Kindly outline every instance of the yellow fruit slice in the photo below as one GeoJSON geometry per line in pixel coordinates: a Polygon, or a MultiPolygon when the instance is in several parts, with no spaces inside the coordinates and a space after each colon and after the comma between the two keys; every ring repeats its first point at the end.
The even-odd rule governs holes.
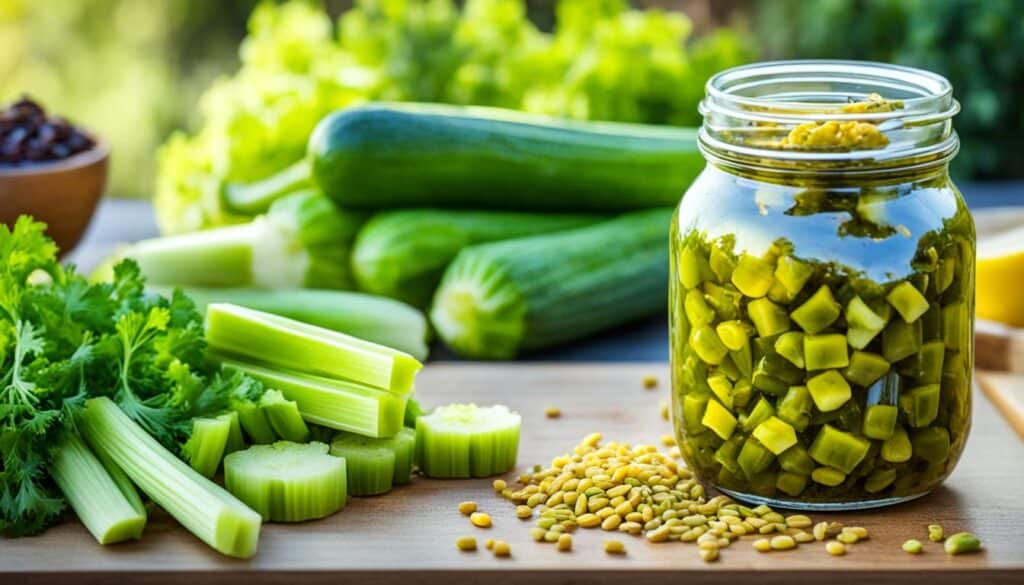
{"type": "Polygon", "coordinates": [[[1024,283],[1024,226],[980,241],[978,248],[976,306],[977,317],[1005,323],[1016,326],[1024,326],[1024,296],[1021,292],[1021,288],[1024,283]]]}

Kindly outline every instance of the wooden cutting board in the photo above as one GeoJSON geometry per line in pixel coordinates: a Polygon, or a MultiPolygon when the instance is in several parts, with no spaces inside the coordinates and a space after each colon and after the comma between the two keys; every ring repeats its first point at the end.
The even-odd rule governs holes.
{"type": "MultiPolygon", "coordinates": [[[[328,519],[299,525],[268,525],[263,528],[258,556],[246,562],[217,555],[161,513],[154,515],[141,542],[102,548],[72,519],[39,537],[0,541],[0,583],[16,585],[118,583],[213,585],[281,583],[291,585],[360,583],[368,585],[463,584],[697,584],[820,584],[973,583],[991,585],[1024,583],[1024,445],[981,393],[977,393],[973,433],[959,467],[944,485],[926,498],[889,509],[838,514],[812,514],[814,520],[836,520],[869,528],[872,539],[853,546],[845,557],[830,557],[819,542],[800,546],[797,550],[767,554],[755,552],[748,537],[724,551],[719,562],[705,565],[693,544],[672,543],[654,544],[616,532],[612,537],[624,540],[629,553],[623,557],[606,556],[601,547],[606,534],[599,530],[577,530],[574,551],[567,554],[529,540],[529,523],[515,518],[512,505],[493,494],[489,480],[417,480],[382,497],[354,499],[344,511],[328,519]],[[948,532],[974,530],[986,544],[984,553],[949,558],[937,544],[927,543],[924,555],[910,556],[899,548],[908,537],[927,542],[925,527],[940,522],[948,532]],[[496,559],[488,552],[462,553],[453,544],[461,535],[502,538],[512,544],[512,559],[496,559]],[[474,500],[495,519],[493,529],[474,529],[455,508],[463,500],[474,500]]],[[[653,444],[671,428],[659,416],[659,402],[667,398],[667,368],[662,365],[589,364],[515,365],[436,363],[424,369],[418,392],[427,404],[469,401],[506,404],[524,415],[520,468],[543,463],[573,447],[586,433],[601,431],[607,439],[653,444]],[[662,389],[642,390],[643,375],[658,374],[662,389]],[[559,406],[564,413],[561,419],[545,419],[546,406],[559,406]]]]}

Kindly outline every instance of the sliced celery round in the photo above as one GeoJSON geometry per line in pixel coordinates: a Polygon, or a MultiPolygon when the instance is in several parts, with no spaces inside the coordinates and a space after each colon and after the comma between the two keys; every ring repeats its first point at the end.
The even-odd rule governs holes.
{"type": "Polygon", "coordinates": [[[421,416],[416,420],[416,446],[417,458],[421,471],[429,477],[451,478],[486,477],[502,473],[514,467],[517,455],[521,423],[521,417],[504,406],[480,407],[474,404],[455,404],[434,409],[430,414],[421,416]]]}
{"type": "Polygon", "coordinates": [[[284,522],[296,522],[325,517],[335,513],[345,505],[347,497],[346,459],[330,456],[328,445],[318,442],[303,444],[279,441],[269,445],[258,445],[231,454],[224,458],[225,486],[229,491],[256,511],[267,521],[284,522]]]}

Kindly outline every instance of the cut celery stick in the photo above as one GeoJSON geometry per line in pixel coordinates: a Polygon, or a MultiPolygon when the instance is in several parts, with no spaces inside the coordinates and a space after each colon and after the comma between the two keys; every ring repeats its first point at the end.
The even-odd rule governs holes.
{"type": "Polygon", "coordinates": [[[263,395],[260,401],[260,406],[265,413],[270,424],[277,436],[284,440],[299,443],[307,441],[310,433],[309,429],[301,415],[297,402],[287,399],[279,390],[267,390],[263,395]]]}
{"type": "Polygon", "coordinates": [[[880,450],[880,454],[883,460],[893,463],[902,463],[908,461],[912,455],[912,445],[908,434],[903,427],[897,424],[889,438],[885,439],[880,450]]]}
{"type": "Polygon", "coordinates": [[[143,240],[121,250],[119,255],[133,258],[138,264],[141,272],[149,283],[174,285],[185,283],[202,286],[231,286],[253,282],[253,244],[260,234],[255,224],[245,224],[204,231],[143,240]]]}
{"type": "Polygon", "coordinates": [[[271,369],[224,358],[221,362],[223,367],[240,371],[260,381],[268,387],[278,390],[288,399],[296,402],[302,416],[306,421],[335,429],[349,431],[372,437],[393,436],[403,427],[406,399],[385,391],[354,383],[292,372],[271,369]]]}
{"type": "Polygon", "coordinates": [[[379,439],[371,438],[349,433],[340,433],[331,441],[330,455],[345,458],[347,466],[349,493],[356,496],[371,496],[389,492],[395,484],[408,483],[410,479],[415,440],[415,432],[410,429],[403,429],[395,437],[379,439]]]}
{"type": "Polygon", "coordinates": [[[181,523],[188,530],[216,550],[226,555],[243,558],[251,557],[256,552],[261,521],[260,515],[255,512],[216,484],[200,475],[162,446],[118,408],[114,402],[105,397],[88,400],[78,420],[79,426],[90,446],[121,468],[144,493],[181,523]]]}
{"type": "Polygon", "coordinates": [[[193,419],[192,424],[192,434],[183,447],[183,452],[193,469],[208,478],[213,477],[221,463],[231,431],[231,418],[228,414],[210,418],[205,417],[193,419]]]}
{"type": "Polygon", "coordinates": [[[801,444],[796,444],[777,456],[781,468],[785,471],[800,475],[808,475],[813,472],[816,465],[805,448],[801,444]]]}
{"type": "Polygon", "coordinates": [[[696,327],[710,324],[715,320],[716,314],[706,301],[702,292],[698,289],[693,289],[686,293],[684,301],[684,312],[691,326],[696,327]]]}
{"type": "Polygon", "coordinates": [[[333,515],[347,503],[347,460],[327,454],[329,449],[326,444],[317,442],[302,444],[280,441],[269,445],[258,445],[229,455],[224,459],[226,489],[250,506],[266,521],[279,522],[299,522],[333,515]]]}
{"type": "MultiPolygon", "coordinates": [[[[229,303],[277,315],[335,331],[406,352],[420,360],[426,359],[428,352],[428,326],[425,316],[418,310],[398,300],[352,291],[303,289],[276,290],[252,288],[223,288],[184,286],[182,291],[195,302],[200,312],[205,312],[207,306],[217,303],[229,303]]],[[[147,286],[147,291],[151,290],[170,298],[173,288],[165,286],[147,286]]]]}
{"type": "Polygon", "coordinates": [[[254,361],[316,375],[335,377],[371,386],[402,395],[411,391],[416,374],[423,366],[409,354],[333,331],[275,315],[230,304],[213,303],[206,308],[206,337],[210,347],[216,351],[254,361]]]}
{"type": "Polygon", "coordinates": [[[764,398],[761,397],[747,416],[742,421],[741,426],[744,431],[750,432],[761,423],[776,414],[773,405],[764,398]]]}
{"type": "Polygon", "coordinates": [[[776,488],[790,496],[795,497],[799,495],[806,487],[809,477],[806,475],[801,475],[783,471],[777,475],[776,488]]]}
{"type": "Polygon", "coordinates": [[[146,512],[131,482],[118,481],[110,471],[92,452],[77,435],[69,433],[60,442],[54,451],[50,474],[81,521],[98,542],[105,545],[140,538],[146,522],[146,512]]]}
{"type": "Polygon", "coordinates": [[[224,450],[225,455],[245,448],[246,444],[243,435],[238,413],[235,411],[231,411],[222,415],[228,418],[229,424],[229,431],[224,450]]]}
{"type": "Polygon", "coordinates": [[[249,400],[232,404],[238,415],[240,425],[251,442],[258,444],[268,444],[274,442],[277,438],[264,412],[256,402],[249,400]]]}
{"type": "Polygon", "coordinates": [[[409,396],[406,402],[403,419],[403,426],[415,429],[416,419],[424,413],[419,402],[414,396],[409,396]]]}
{"type": "Polygon", "coordinates": [[[521,417],[504,406],[479,407],[473,404],[455,404],[436,408],[429,414],[417,418],[416,435],[416,458],[423,473],[429,477],[447,478],[486,477],[502,473],[514,467],[517,455],[521,422],[521,417]]]}

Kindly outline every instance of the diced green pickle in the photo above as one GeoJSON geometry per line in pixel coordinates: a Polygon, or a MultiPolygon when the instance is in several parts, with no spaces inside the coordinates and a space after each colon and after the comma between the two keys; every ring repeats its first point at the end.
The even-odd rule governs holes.
{"type": "Polygon", "coordinates": [[[778,455],[792,446],[797,442],[796,432],[792,426],[777,417],[770,417],[755,428],[752,434],[760,443],[774,454],[778,455]]]}
{"type": "Polygon", "coordinates": [[[808,264],[800,261],[790,256],[784,256],[778,260],[774,276],[789,292],[791,296],[796,296],[801,290],[813,273],[813,268],[808,264]]]}
{"type": "Polygon", "coordinates": [[[741,378],[735,382],[732,390],[733,402],[734,406],[738,408],[743,408],[748,404],[753,395],[753,388],[751,383],[745,378],[741,378]]]}
{"type": "Polygon", "coordinates": [[[693,289],[709,278],[711,271],[706,259],[703,254],[689,246],[685,246],[680,253],[678,265],[680,283],[687,289],[693,289]]]}
{"type": "Polygon", "coordinates": [[[859,296],[854,296],[847,305],[845,315],[847,326],[847,335],[849,344],[856,349],[864,349],[885,326],[886,320],[873,311],[859,296]]]}
{"type": "Polygon", "coordinates": [[[808,475],[803,475],[787,472],[782,472],[778,474],[776,481],[776,488],[786,494],[795,497],[802,493],[806,486],[809,478],[808,475]]]}
{"type": "Polygon", "coordinates": [[[891,363],[899,361],[916,353],[920,348],[922,341],[922,330],[920,321],[909,324],[900,319],[893,319],[883,331],[882,349],[884,358],[891,363]]]}
{"type": "Polygon", "coordinates": [[[730,286],[720,286],[712,282],[705,282],[703,286],[706,301],[713,308],[720,319],[725,320],[735,320],[741,316],[740,306],[742,298],[742,294],[730,286]]]}
{"type": "Polygon", "coordinates": [[[890,370],[890,364],[881,355],[863,351],[855,351],[850,358],[850,362],[844,373],[845,378],[855,384],[864,387],[869,387],[890,370]]]}
{"type": "Polygon", "coordinates": [[[821,428],[808,451],[812,458],[820,464],[825,466],[832,467],[848,475],[867,455],[870,445],[869,441],[847,432],[842,431],[830,425],[826,424],[821,428]]]}
{"type": "Polygon", "coordinates": [[[794,427],[798,432],[806,429],[810,422],[813,401],[806,386],[791,386],[786,393],[779,401],[777,405],[777,416],[794,427]]]}
{"type": "Polygon", "coordinates": [[[715,319],[715,312],[707,303],[701,290],[697,289],[693,289],[687,292],[684,302],[684,310],[691,326],[698,327],[713,323],[715,319]]]}
{"type": "Polygon", "coordinates": [[[713,374],[707,378],[707,384],[725,407],[732,411],[733,408],[733,385],[724,374],[713,374]]]}
{"type": "Polygon", "coordinates": [[[803,332],[791,331],[778,336],[774,347],[777,352],[797,367],[800,368],[805,368],[804,351],[804,336],[803,332]]]}
{"type": "Polygon", "coordinates": [[[774,461],[774,457],[772,453],[755,439],[751,438],[746,440],[737,458],[737,461],[745,476],[749,479],[754,477],[758,474],[767,469],[774,461]]]}
{"type": "Polygon", "coordinates": [[[927,426],[937,417],[940,399],[940,384],[928,384],[903,392],[899,397],[899,405],[906,417],[911,427],[918,428],[927,426]]]}
{"type": "Polygon", "coordinates": [[[733,363],[742,374],[748,377],[752,376],[753,371],[752,354],[749,341],[738,350],[729,352],[729,356],[733,363]]]}
{"type": "Polygon", "coordinates": [[[805,335],[804,340],[804,360],[806,369],[810,371],[837,368],[843,368],[850,364],[847,347],[847,337],[841,334],[826,334],[824,335],[805,335]]]}
{"type": "Polygon", "coordinates": [[[702,419],[702,424],[713,431],[717,435],[724,440],[729,438],[732,434],[737,424],[737,420],[733,414],[718,402],[714,400],[709,400],[702,419]]]}
{"type": "Polygon", "coordinates": [[[749,338],[752,332],[749,325],[742,321],[734,320],[720,322],[716,327],[716,331],[721,341],[729,350],[734,351],[740,350],[749,343],[749,338]]]}
{"type": "Polygon", "coordinates": [[[914,456],[919,457],[932,464],[944,462],[948,457],[951,442],[949,433],[944,427],[931,427],[914,431],[911,441],[914,456]]]}
{"type": "Polygon", "coordinates": [[[964,303],[956,303],[942,307],[943,340],[947,348],[952,351],[958,351],[962,349],[964,333],[963,332],[967,326],[967,321],[969,317],[964,303]]]}
{"type": "Polygon", "coordinates": [[[811,474],[816,466],[814,462],[803,445],[797,444],[777,456],[781,468],[788,472],[801,475],[807,475],[811,474]]]}
{"type": "Polygon", "coordinates": [[[742,429],[747,432],[751,431],[764,421],[776,414],[773,405],[762,397],[758,401],[748,415],[744,419],[742,423],[742,429]]]}
{"type": "Polygon", "coordinates": [[[874,470],[865,481],[865,490],[871,493],[877,493],[892,484],[896,477],[897,470],[893,468],[886,469],[880,468],[874,470]]]}
{"type": "Polygon", "coordinates": [[[925,384],[941,383],[945,355],[945,344],[940,341],[933,341],[924,344],[921,349],[918,355],[920,360],[920,373],[918,377],[918,382],[925,384]]]}
{"type": "Polygon", "coordinates": [[[833,487],[840,485],[845,481],[846,475],[842,471],[829,467],[825,466],[816,468],[811,475],[812,480],[822,485],[833,487]]]}
{"type": "Polygon", "coordinates": [[[894,430],[891,436],[883,442],[880,452],[882,459],[891,463],[902,463],[908,461],[912,455],[912,446],[909,436],[903,427],[897,425],[894,430]]]}
{"type": "Polygon", "coordinates": [[[746,296],[752,298],[764,297],[771,287],[773,280],[773,269],[771,264],[766,260],[744,253],[740,258],[732,275],[731,282],[746,296]]]}
{"type": "Polygon", "coordinates": [[[790,329],[790,322],[789,317],[783,308],[767,299],[758,299],[749,303],[747,309],[749,318],[754,324],[760,337],[769,337],[783,333],[790,329]]]}
{"type": "Polygon", "coordinates": [[[902,282],[893,288],[886,297],[887,301],[897,310],[905,322],[910,323],[914,322],[928,310],[929,304],[927,300],[915,286],[908,282],[902,282]]]}
{"type": "Polygon", "coordinates": [[[895,427],[899,412],[897,406],[875,404],[877,405],[868,406],[864,415],[862,432],[866,437],[883,440],[892,436],[895,427]]]}
{"type": "Polygon", "coordinates": [[[737,461],[738,456],[745,440],[741,435],[735,435],[726,441],[716,450],[714,459],[733,474],[740,474],[741,470],[737,461]]]}
{"type": "Polygon", "coordinates": [[[838,317],[840,313],[840,305],[835,299],[830,288],[826,285],[822,285],[811,297],[791,313],[791,318],[808,334],[816,334],[828,328],[838,317]]]}
{"type": "Polygon", "coordinates": [[[707,404],[710,398],[706,395],[688,394],[683,399],[683,408],[682,410],[684,425],[688,433],[696,435],[704,431],[702,421],[707,404]]]}
{"type": "Polygon", "coordinates": [[[837,410],[851,398],[851,388],[844,378],[834,370],[830,370],[810,378],[807,382],[807,387],[819,411],[826,412],[837,410]]]}
{"type": "Polygon", "coordinates": [[[729,282],[737,264],[732,259],[729,254],[717,246],[712,246],[709,258],[710,268],[719,282],[729,282]]]}
{"type": "Polygon", "coordinates": [[[705,362],[712,365],[716,365],[722,362],[728,351],[725,345],[722,343],[714,329],[709,325],[704,325],[693,330],[690,343],[697,355],[705,362]]]}

